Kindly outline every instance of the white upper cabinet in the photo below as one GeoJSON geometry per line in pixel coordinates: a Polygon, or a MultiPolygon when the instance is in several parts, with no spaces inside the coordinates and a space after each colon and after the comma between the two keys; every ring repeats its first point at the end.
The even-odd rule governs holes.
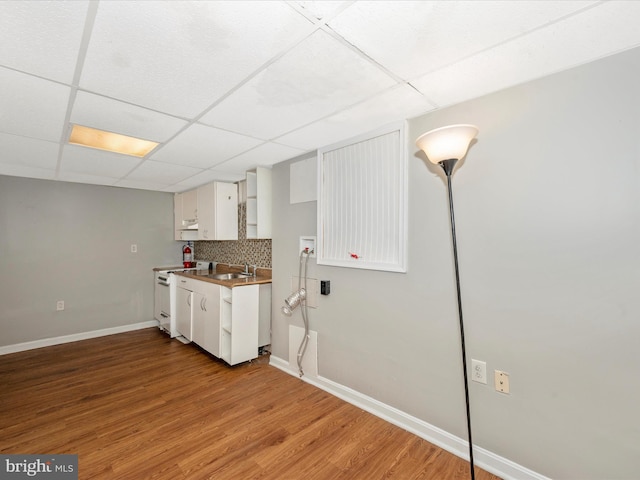
{"type": "Polygon", "coordinates": [[[267,239],[272,237],[271,222],[272,184],[272,173],[270,169],[259,167],[254,171],[250,171],[246,173],[246,234],[248,239],[267,239]]]}
{"type": "Polygon", "coordinates": [[[182,196],[183,205],[182,206],[182,218],[183,228],[187,228],[198,224],[198,215],[197,192],[196,190],[192,190],[183,193],[182,196]]]}
{"type": "Polygon", "coordinates": [[[182,241],[193,240],[197,239],[197,195],[196,190],[174,194],[174,214],[175,240],[182,241]]]}
{"type": "Polygon", "coordinates": [[[180,241],[193,240],[238,240],[238,189],[235,183],[214,182],[183,193],[175,193],[174,198],[175,239],[180,241]]]}
{"type": "Polygon", "coordinates": [[[198,232],[198,240],[238,240],[238,192],[237,185],[232,183],[214,182],[197,188],[198,232]]]}

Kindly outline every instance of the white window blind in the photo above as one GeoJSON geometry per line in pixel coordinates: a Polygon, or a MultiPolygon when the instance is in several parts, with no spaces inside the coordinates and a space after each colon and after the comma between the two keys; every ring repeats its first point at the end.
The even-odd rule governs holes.
{"type": "Polygon", "coordinates": [[[357,138],[347,142],[322,149],[318,151],[319,185],[318,212],[318,264],[402,272],[406,271],[406,245],[407,163],[405,148],[404,123],[357,138]]]}

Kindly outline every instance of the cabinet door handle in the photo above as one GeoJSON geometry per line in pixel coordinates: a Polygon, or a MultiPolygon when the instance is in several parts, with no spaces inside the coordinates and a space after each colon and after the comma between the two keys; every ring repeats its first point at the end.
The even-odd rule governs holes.
{"type": "Polygon", "coordinates": [[[187,296],[187,304],[190,308],[191,306],[191,300],[190,296],[187,296]]]}

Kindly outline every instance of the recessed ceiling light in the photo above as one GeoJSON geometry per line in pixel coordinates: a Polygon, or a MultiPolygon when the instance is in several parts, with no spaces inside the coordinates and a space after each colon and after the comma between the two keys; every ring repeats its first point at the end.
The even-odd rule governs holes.
{"type": "Polygon", "coordinates": [[[79,125],[73,125],[69,140],[69,144],[73,144],[139,157],[143,157],[156,147],[159,143],[95,129],[79,125]]]}

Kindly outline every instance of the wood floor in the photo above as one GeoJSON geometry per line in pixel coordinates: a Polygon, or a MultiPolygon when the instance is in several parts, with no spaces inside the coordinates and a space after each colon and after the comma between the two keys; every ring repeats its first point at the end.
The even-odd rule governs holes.
{"type": "MultiPolygon", "coordinates": [[[[270,479],[285,480],[390,479],[469,479],[468,463],[407,432],[271,366],[266,356],[232,368],[194,347],[170,339],[155,328],[143,330],[8,355],[0,356],[0,453],[43,454],[79,454],[79,479],[212,479],[219,480],[270,479]]],[[[498,478],[477,468],[477,480],[494,480],[498,478]]]]}

